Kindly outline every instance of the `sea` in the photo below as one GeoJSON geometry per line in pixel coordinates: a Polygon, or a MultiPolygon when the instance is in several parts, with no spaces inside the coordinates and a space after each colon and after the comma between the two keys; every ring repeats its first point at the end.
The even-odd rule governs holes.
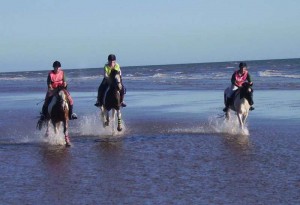
{"type": "Polygon", "coordinates": [[[228,62],[164,65],[135,66],[121,67],[124,85],[126,89],[125,101],[128,106],[121,109],[123,130],[119,132],[109,127],[104,128],[100,116],[100,111],[95,105],[98,87],[103,77],[102,64],[97,68],[65,69],[69,89],[74,101],[74,109],[79,119],[70,121],[69,130],[72,147],[64,146],[62,130],[57,134],[50,130],[50,136],[45,137],[45,129],[37,130],[36,125],[47,89],[46,81],[49,70],[0,73],[0,204],[190,204],[256,204],[289,205],[300,204],[300,59],[279,59],[272,60],[246,61],[253,80],[255,110],[250,112],[244,129],[240,128],[236,117],[232,111],[231,120],[226,121],[223,112],[223,90],[230,85],[231,74],[238,69],[239,62],[228,62]]]}

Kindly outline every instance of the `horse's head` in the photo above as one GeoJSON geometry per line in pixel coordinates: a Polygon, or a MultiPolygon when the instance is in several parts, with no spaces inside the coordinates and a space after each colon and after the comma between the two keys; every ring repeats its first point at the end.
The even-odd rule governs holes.
{"type": "Polygon", "coordinates": [[[114,69],[111,72],[109,78],[110,76],[110,81],[113,88],[114,86],[117,90],[121,90],[122,89],[121,80],[120,72],[114,69]]]}
{"type": "Polygon", "coordinates": [[[57,94],[57,98],[58,102],[63,109],[64,111],[67,107],[68,109],[68,104],[67,97],[65,91],[65,89],[59,89],[57,94]]]}
{"type": "Polygon", "coordinates": [[[244,82],[240,90],[240,97],[242,98],[246,98],[248,100],[250,98],[251,98],[253,90],[250,84],[251,83],[245,82],[244,82]]]}

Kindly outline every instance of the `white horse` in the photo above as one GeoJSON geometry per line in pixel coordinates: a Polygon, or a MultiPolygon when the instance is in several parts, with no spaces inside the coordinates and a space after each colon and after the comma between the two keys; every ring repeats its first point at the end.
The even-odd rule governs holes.
{"type": "Polygon", "coordinates": [[[69,107],[66,94],[65,93],[64,89],[58,89],[57,93],[53,95],[52,99],[48,107],[48,113],[50,117],[51,118],[44,120],[46,121],[39,121],[37,125],[37,126],[40,130],[44,124],[47,124],[46,135],[47,136],[49,136],[49,132],[50,122],[53,125],[55,134],[57,134],[59,130],[61,123],[63,123],[63,131],[65,136],[65,140],[66,146],[71,146],[70,142],[68,130],[69,116],[69,107]]]}
{"type": "Polygon", "coordinates": [[[110,85],[106,93],[106,94],[103,106],[100,107],[101,112],[101,116],[104,128],[105,127],[110,125],[110,120],[109,111],[112,110],[112,116],[111,114],[112,120],[112,131],[114,132],[115,127],[114,127],[116,123],[115,122],[116,114],[118,119],[117,125],[117,129],[119,132],[122,131],[122,125],[121,112],[120,107],[121,109],[120,95],[120,91],[122,88],[120,73],[116,70],[112,70],[110,76],[110,85]]]}
{"type": "MultiPolygon", "coordinates": [[[[227,120],[230,118],[230,109],[236,112],[239,122],[241,129],[245,129],[244,128],[249,112],[250,107],[249,101],[252,97],[252,89],[249,84],[250,83],[244,83],[242,87],[237,90],[233,95],[232,97],[233,99],[233,104],[230,105],[225,115],[227,120]]],[[[224,92],[224,96],[226,91],[226,89],[224,92]]],[[[226,101],[225,104],[226,106],[226,101]]]]}

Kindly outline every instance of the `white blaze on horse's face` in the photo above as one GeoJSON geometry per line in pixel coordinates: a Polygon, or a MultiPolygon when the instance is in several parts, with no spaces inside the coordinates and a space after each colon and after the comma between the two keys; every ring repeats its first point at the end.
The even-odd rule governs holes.
{"type": "Polygon", "coordinates": [[[121,90],[122,89],[121,78],[119,74],[118,73],[115,77],[116,83],[117,81],[118,89],[121,90]]]}
{"type": "Polygon", "coordinates": [[[68,109],[69,108],[68,105],[66,95],[64,91],[62,90],[60,90],[58,94],[60,97],[62,101],[63,102],[61,102],[64,109],[67,108],[68,109]]]}

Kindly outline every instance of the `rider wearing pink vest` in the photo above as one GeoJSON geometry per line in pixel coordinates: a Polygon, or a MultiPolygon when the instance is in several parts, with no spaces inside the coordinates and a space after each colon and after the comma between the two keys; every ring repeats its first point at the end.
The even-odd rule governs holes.
{"type": "MultiPolygon", "coordinates": [[[[226,113],[229,107],[232,102],[232,94],[240,87],[242,87],[243,83],[247,81],[252,87],[253,83],[250,75],[248,71],[247,70],[247,64],[243,62],[242,61],[239,65],[239,70],[236,70],[233,74],[231,78],[231,83],[232,85],[225,90],[226,100],[226,107],[222,110],[226,113]]],[[[251,100],[250,105],[251,105],[250,110],[254,110],[254,107],[251,106],[255,103],[253,103],[253,100],[251,100]]]]}
{"type": "MultiPolygon", "coordinates": [[[[61,69],[61,65],[59,61],[55,61],[53,64],[53,70],[49,72],[47,80],[48,90],[46,94],[45,101],[42,109],[42,113],[41,120],[46,119],[48,106],[50,102],[50,97],[54,95],[57,90],[57,88],[61,87],[66,88],[67,86],[66,79],[64,73],[65,72],[61,69]]],[[[69,117],[72,121],[72,119],[77,119],[77,115],[74,113],[73,112],[73,100],[69,92],[65,89],[65,93],[67,96],[69,103],[70,106],[69,111],[69,117]]]]}

